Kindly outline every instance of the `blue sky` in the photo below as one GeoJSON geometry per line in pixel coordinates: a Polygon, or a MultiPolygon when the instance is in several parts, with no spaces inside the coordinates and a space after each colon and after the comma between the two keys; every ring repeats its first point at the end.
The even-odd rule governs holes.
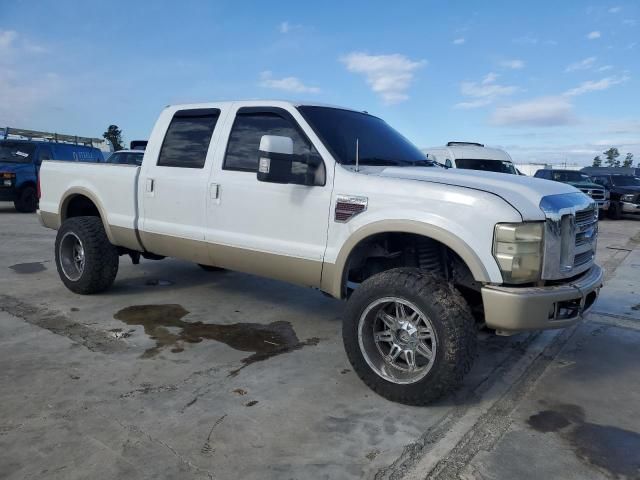
{"type": "Polygon", "coordinates": [[[0,124],[98,137],[111,122],[121,126],[127,140],[147,137],[160,110],[169,103],[258,98],[309,100],[355,107],[381,116],[422,148],[442,144],[449,140],[477,141],[507,149],[517,161],[533,161],[590,163],[594,155],[613,145],[640,158],[640,3],[636,1],[421,2],[290,2],[198,1],[164,2],[100,1],[5,1],[0,9],[0,124]]]}

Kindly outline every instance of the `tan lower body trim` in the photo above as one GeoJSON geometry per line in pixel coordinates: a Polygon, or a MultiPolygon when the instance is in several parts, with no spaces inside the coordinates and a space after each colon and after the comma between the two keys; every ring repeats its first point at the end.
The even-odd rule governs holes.
{"type": "Polygon", "coordinates": [[[159,234],[140,231],[142,242],[148,251],[160,255],[175,257],[196,263],[210,265],[284,281],[305,286],[320,287],[320,280],[322,269],[322,262],[228,246],[214,244],[203,241],[185,239],[159,234]]]}
{"type": "Polygon", "coordinates": [[[56,213],[48,212],[40,210],[38,214],[43,225],[48,228],[54,229],[56,230],[60,228],[61,222],[60,216],[56,213]]]}
{"type": "Polygon", "coordinates": [[[110,228],[113,239],[113,243],[116,245],[138,251],[142,251],[142,249],[138,242],[134,229],[117,226],[110,225],[110,228]]]}

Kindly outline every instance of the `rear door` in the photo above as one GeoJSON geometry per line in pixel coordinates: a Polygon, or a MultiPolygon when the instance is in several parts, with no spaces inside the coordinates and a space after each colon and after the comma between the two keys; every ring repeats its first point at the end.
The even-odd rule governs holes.
{"type": "Polygon", "coordinates": [[[222,109],[206,107],[164,111],[157,123],[146,151],[138,187],[143,210],[141,230],[141,240],[147,250],[160,255],[170,255],[207,264],[208,252],[204,243],[206,218],[208,178],[213,156],[217,143],[217,132],[222,109]]]}

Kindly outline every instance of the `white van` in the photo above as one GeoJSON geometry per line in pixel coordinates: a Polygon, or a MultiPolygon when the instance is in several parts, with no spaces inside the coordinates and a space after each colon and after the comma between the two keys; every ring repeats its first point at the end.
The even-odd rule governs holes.
{"type": "Polygon", "coordinates": [[[518,173],[508,153],[499,149],[485,147],[483,144],[471,142],[448,142],[446,146],[426,148],[422,151],[427,154],[428,158],[447,168],[469,169],[514,174],[518,173]]]}

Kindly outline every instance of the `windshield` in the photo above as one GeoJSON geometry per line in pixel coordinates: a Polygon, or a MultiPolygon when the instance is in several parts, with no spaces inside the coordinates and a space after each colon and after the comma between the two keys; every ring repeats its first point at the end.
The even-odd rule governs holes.
{"type": "Polygon", "coordinates": [[[360,165],[420,166],[435,166],[435,162],[427,159],[426,155],[399,133],[382,120],[369,114],[329,107],[301,106],[299,110],[338,162],[344,165],[354,165],[356,157],[356,141],[358,141],[359,161],[360,165]]]}
{"type": "Polygon", "coordinates": [[[563,182],[594,182],[589,176],[576,171],[560,171],[558,172],[552,171],[552,179],[556,181],[563,182]]]}
{"type": "Polygon", "coordinates": [[[610,178],[612,178],[612,182],[614,186],[640,186],[640,178],[631,176],[615,175],[610,178]]]}
{"type": "Polygon", "coordinates": [[[17,163],[31,163],[35,149],[35,145],[29,143],[21,142],[2,141],[0,144],[0,162],[17,163]]]}
{"type": "Polygon", "coordinates": [[[510,161],[479,159],[456,159],[456,166],[461,169],[468,169],[494,172],[512,174],[517,174],[516,169],[510,161]]]}

